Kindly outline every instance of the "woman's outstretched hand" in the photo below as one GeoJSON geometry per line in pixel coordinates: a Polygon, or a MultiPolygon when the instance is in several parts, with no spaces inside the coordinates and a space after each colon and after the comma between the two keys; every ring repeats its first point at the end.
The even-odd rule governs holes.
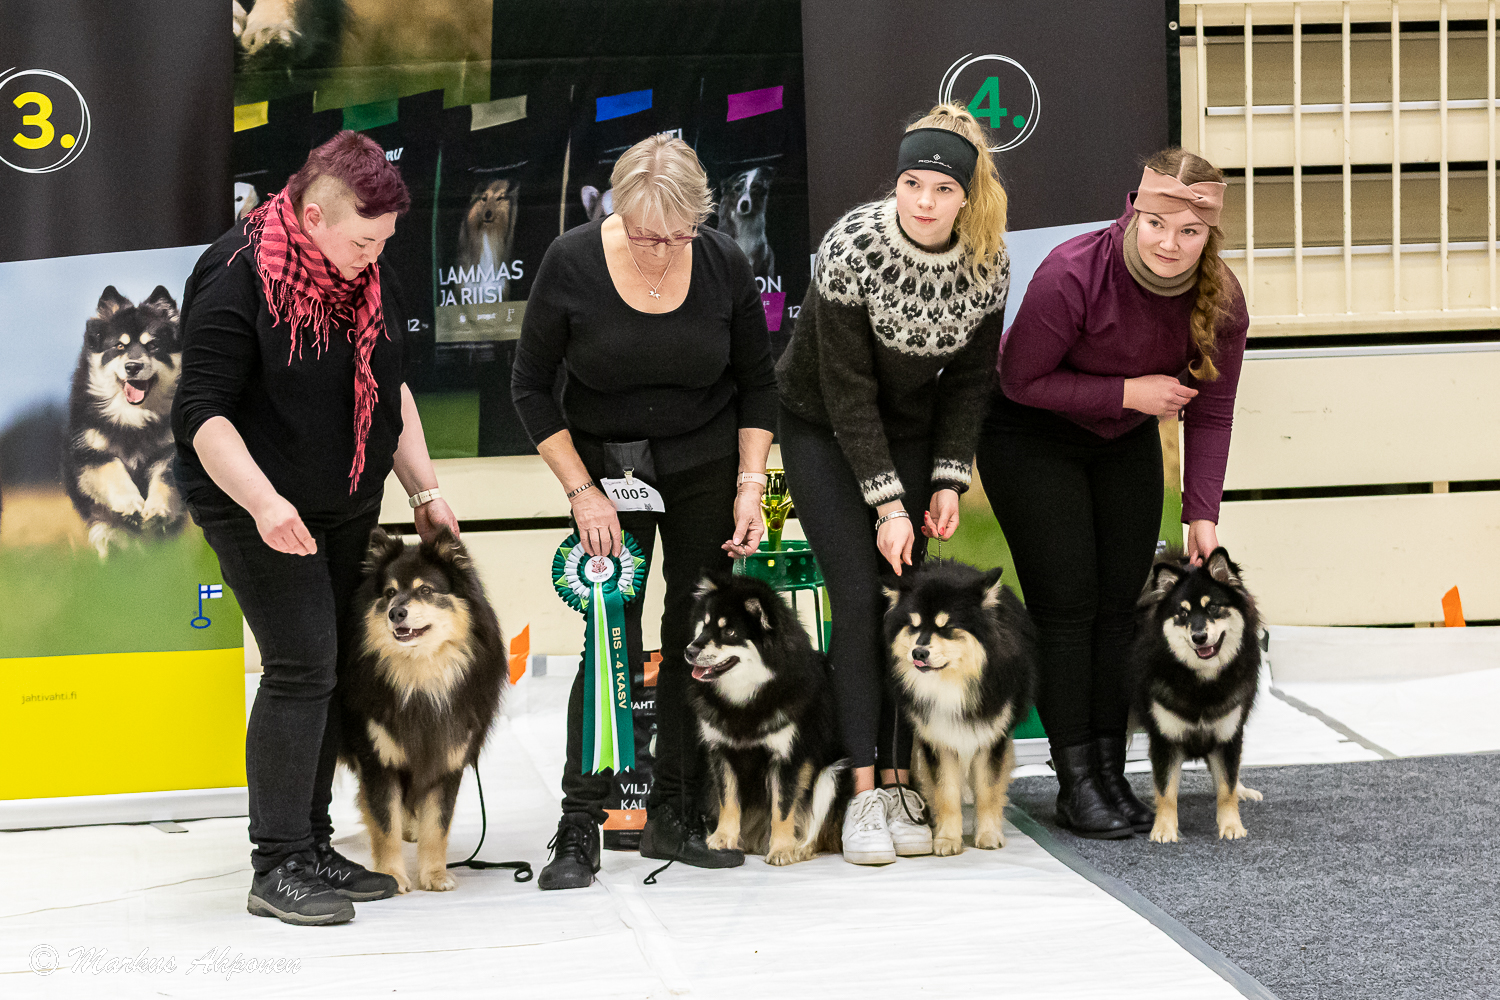
{"type": "Polygon", "coordinates": [[[746,484],[739,489],[734,502],[735,529],[733,537],[725,541],[721,547],[735,557],[748,555],[758,550],[759,544],[766,531],[761,504],[762,490],[754,484],[746,484]]]}
{"type": "Polygon", "coordinates": [[[1200,565],[1219,545],[1216,533],[1216,523],[1206,519],[1191,521],[1188,527],[1186,546],[1188,558],[1193,565],[1200,565]]]}
{"type": "MultiPolygon", "coordinates": [[[[915,533],[909,517],[893,517],[878,528],[876,541],[878,550],[891,566],[897,576],[902,575],[902,566],[912,566],[911,554],[915,539],[915,533]]],[[[903,509],[899,500],[882,506],[876,510],[882,517],[892,509],[903,509]]]]}

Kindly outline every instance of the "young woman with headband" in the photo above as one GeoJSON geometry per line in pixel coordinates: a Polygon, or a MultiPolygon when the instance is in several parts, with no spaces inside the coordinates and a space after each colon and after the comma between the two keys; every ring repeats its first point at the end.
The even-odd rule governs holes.
{"type": "Polygon", "coordinates": [[[959,522],[958,495],[969,487],[971,459],[989,392],[1009,283],[1009,264],[1003,243],[1006,197],[989,153],[987,135],[962,105],[945,103],[910,127],[900,143],[894,197],[856,207],[835,223],[820,243],[816,271],[791,342],[777,366],[782,456],[798,516],[827,581],[834,617],[831,653],[843,738],[854,769],[856,795],[845,814],[843,856],[852,863],[884,863],[933,850],[920,795],[905,786],[911,744],[888,684],[880,621],[885,605],[878,581],[883,559],[897,575],[925,556],[925,537],[950,538],[959,522]],[[882,783],[896,788],[876,788],[877,761],[882,783]],[[922,517],[921,537],[912,522],[922,517]]]}
{"type": "Polygon", "coordinates": [[[1137,600],[1153,559],[1160,521],[1163,481],[1157,418],[1180,417],[1186,422],[1183,509],[1189,557],[1198,562],[1213,551],[1248,319],[1238,282],[1219,258],[1225,178],[1212,164],[1179,148],[1149,158],[1138,190],[1128,195],[1125,213],[1107,229],[1073,238],[1053,250],[1034,275],[999,355],[1000,384],[978,448],[978,466],[1013,556],[1026,602],[1042,638],[1043,666],[1038,703],[1059,779],[1058,822],[1085,837],[1116,838],[1150,830],[1154,816],[1123,778],[1128,710],[1124,666],[1137,600]]]}

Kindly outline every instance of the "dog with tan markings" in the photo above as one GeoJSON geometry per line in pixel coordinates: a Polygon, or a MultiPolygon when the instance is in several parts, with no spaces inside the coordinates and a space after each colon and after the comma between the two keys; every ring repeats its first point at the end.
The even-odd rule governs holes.
{"type": "Polygon", "coordinates": [[[696,681],[689,693],[718,794],[718,823],[706,842],[711,849],[739,849],[762,854],[770,865],[788,865],[840,847],[840,828],[853,783],[841,750],[830,670],[825,656],[815,651],[794,611],[765,582],[742,576],[710,575],[700,583],[695,610],[698,632],[684,653],[696,681]]]}
{"type": "Polygon", "coordinates": [[[366,563],[367,574],[350,612],[359,616],[356,641],[340,669],[338,694],[342,709],[341,760],[359,780],[358,803],[371,839],[374,870],[393,875],[403,893],[414,887],[432,891],[452,890],[458,884],[446,868],[448,839],[463,769],[476,764],[499,708],[509,668],[501,627],[463,545],[444,527],[432,542],[410,547],[378,528],[372,532],[366,563]],[[417,842],[418,868],[415,879],[407,875],[402,840],[417,842]]]}
{"type": "Polygon", "coordinates": [[[885,589],[891,604],[884,621],[895,681],[905,696],[904,710],[914,730],[913,776],[932,813],[933,853],[942,857],[962,853],[962,804],[966,783],[973,789],[975,804],[975,846],[984,850],[1004,847],[1003,818],[1015,757],[1011,733],[1030,708],[1040,654],[1035,628],[1018,598],[1001,584],[1001,568],[984,572],[952,560],[929,560],[900,577],[896,588],[885,589]]]}
{"type": "Polygon", "coordinates": [[[1260,625],[1255,603],[1227,551],[1221,546],[1197,567],[1175,552],[1156,560],[1140,601],[1140,615],[1131,666],[1136,694],[1136,715],[1148,733],[1156,799],[1156,819],[1149,838],[1159,844],[1179,841],[1178,796],[1182,765],[1188,759],[1204,758],[1215,780],[1219,838],[1236,840],[1248,835],[1238,810],[1241,799],[1261,800],[1261,793],[1245,787],[1239,779],[1244,729],[1256,696],[1261,660],[1258,638],[1260,625]]]}

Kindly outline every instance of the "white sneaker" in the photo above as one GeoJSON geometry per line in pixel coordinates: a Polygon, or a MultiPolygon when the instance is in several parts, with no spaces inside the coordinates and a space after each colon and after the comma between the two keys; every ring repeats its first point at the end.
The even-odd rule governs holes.
{"type": "Polygon", "coordinates": [[[885,798],[879,789],[872,789],[854,796],[847,807],[842,830],[842,851],[845,861],[857,864],[886,864],[896,861],[897,855],[886,821],[887,807],[885,798]]]}
{"type": "Polygon", "coordinates": [[[886,824],[897,856],[911,856],[931,854],[933,849],[932,831],[928,824],[925,802],[919,792],[909,787],[898,786],[878,789],[886,803],[886,824]]]}

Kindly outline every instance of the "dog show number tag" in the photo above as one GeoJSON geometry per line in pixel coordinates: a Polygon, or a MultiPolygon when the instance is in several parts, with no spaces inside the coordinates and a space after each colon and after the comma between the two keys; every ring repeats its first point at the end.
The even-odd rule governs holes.
{"type": "Polygon", "coordinates": [[[600,478],[600,484],[619,512],[649,512],[660,513],[664,512],[664,503],[660,493],[652,486],[642,480],[631,477],[624,478],[600,478]]]}

